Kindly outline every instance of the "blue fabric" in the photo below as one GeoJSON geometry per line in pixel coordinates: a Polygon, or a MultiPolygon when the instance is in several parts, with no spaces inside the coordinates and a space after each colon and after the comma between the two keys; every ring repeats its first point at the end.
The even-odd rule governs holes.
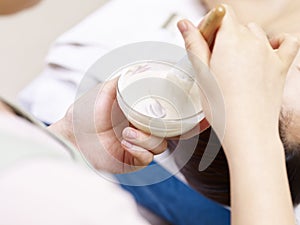
{"type": "MultiPolygon", "coordinates": [[[[115,175],[123,188],[132,194],[137,202],[157,215],[174,225],[230,225],[230,212],[222,206],[208,199],[185,184],[179,180],[158,164],[154,162],[146,168],[134,173],[115,175]],[[159,182],[154,182],[157,180],[162,180],[159,182]],[[154,183],[149,185],[144,184],[154,183]]],[[[50,124],[45,123],[46,127],[50,124]]]]}
{"type": "Polygon", "coordinates": [[[146,169],[133,173],[128,174],[116,175],[123,188],[131,193],[138,203],[174,225],[230,225],[230,212],[222,206],[206,198],[170,174],[163,168],[157,164],[155,166],[155,173],[151,170],[146,169]],[[144,182],[145,184],[157,176],[162,177],[162,174],[169,177],[161,182],[148,185],[139,186],[144,182]]]}

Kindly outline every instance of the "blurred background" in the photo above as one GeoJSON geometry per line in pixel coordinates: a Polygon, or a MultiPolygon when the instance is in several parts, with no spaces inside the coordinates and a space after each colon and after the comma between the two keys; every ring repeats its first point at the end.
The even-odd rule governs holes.
{"type": "Polygon", "coordinates": [[[1,79],[0,86],[1,94],[10,100],[15,101],[18,92],[35,77],[41,72],[44,66],[44,62],[47,52],[54,40],[68,29],[77,23],[92,12],[103,5],[107,0],[43,0],[40,4],[23,12],[10,16],[0,17],[0,58],[1,62],[0,73],[1,79]]]}

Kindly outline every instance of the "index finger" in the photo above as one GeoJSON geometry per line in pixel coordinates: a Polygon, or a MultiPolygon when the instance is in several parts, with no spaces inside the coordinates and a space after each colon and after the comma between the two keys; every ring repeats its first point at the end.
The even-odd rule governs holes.
{"type": "Polygon", "coordinates": [[[217,31],[221,25],[224,17],[226,13],[226,10],[224,6],[223,5],[219,5],[216,7],[208,13],[208,14],[202,21],[199,25],[198,27],[200,32],[206,41],[210,49],[212,50],[213,46],[213,44],[217,31]]]}

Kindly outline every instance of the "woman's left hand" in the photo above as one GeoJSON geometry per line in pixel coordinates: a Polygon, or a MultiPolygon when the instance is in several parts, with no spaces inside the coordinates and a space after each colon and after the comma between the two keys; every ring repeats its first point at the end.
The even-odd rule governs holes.
{"type": "Polygon", "coordinates": [[[82,97],[71,106],[64,118],[51,126],[51,130],[63,136],[73,143],[84,155],[95,168],[114,173],[125,173],[132,172],[145,167],[152,161],[154,155],[162,153],[167,147],[167,143],[164,139],[150,135],[129,126],[129,122],[120,109],[116,101],[116,92],[117,78],[99,85],[82,97]]]}

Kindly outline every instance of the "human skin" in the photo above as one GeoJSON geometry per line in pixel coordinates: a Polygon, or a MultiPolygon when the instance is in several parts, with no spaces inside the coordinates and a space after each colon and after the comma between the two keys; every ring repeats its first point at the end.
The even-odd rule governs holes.
{"type": "MultiPolygon", "coordinates": [[[[298,22],[300,19],[300,1],[290,0],[245,0],[241,1],[229,0],[202,0],[210,8],[211,8],[218,4],[223,3],[228,4],[233,8],[236,13],[237,18],[241,23],[246,24],[250,22],[254,22],[261,26],[267,34],[270,39],[274,38],[277,40],[281,39],[287,33],[295,36],[300,37],[300,23],[298,22]]],[[[286,78],[281,111],[283,116],[281,119],[282,124],[284,124],[284,134],[285,144],[291,148],[297,148],[300,144],[300,103],[299,99],[300,93],[300,51],[295,60],[291,66],[288,74],[286,78]]]]}
{"type": "MultiPolygon", "coordinates": [[[[299,188],[299,176],[294,172],[299,170],[297,165],[299,161],[300,137],[300,133],[299,129],[300,123],[300,105],[299,98],[300,94],[299,90],[300,84],[300,74],[299,70],[300,60],[300,54],[299,52],[292,65],[286,78],[283,99],[281,107],[280,129],[281,139],[284,143],[285,153],[291,192],[293,199],[294,206],[298,205],[300,201],[299,188]]],[[[211,134],[215,133],[210,129],[202,134],[200,139],[201,139],[192,158],[183,169],[182,172],[186,177],[190,185],[203,194],[222,204],[230,206],[230,196],[229,192],[230,188],[229,181],[230,183],[228,165],[222,148],[214,161],[205,171],[199,170],[199,162],[203,160],[203,154],[207,149],[207,143],[211,134]]],[[[285,12],[286,16],[282,18],[279,18],[272,23],[272,28],[266,27],[268,36],[276,36],[270,40],[276,49],[280,40],[284,39],[287,34],[285,33],[280,33],[280,31],[291,31],[292,35],[300,36],[296,34],[300,29],[300,25],[295,17],[299,16],[299,7],[295,6],[294,10],[289,12],[285,12]],[[276,33],[273,28],[277,28],[280,34],[276,33]]],[[[243,16],[252,11],[249,8],[249,12],[243,8],[243,13],[239,13],[238,20],[241,21],[243,16]]],[[[236,1],[233,0],[229,2],[234,6],[241,5],[236,1]]],[[[268,15],[272,11],[266,11],[264,16],[268,17],[268,15]]],[[[255,21],[256,14],[252,15],[255,21]]],[[[215,2],[220,2],[212,0],[212,5],[215,2]]],[[[246,24],[250,21],[243,21],[246,24]]],[[[268,1],[262,0],[261,3],[268,1]]],[[[273,159],[271,155],[269,160],[273,159]]],[[[274,5],[278,2],[274,1],[274,5]]],[[[254,7],[255,3],[251,6],[254,7]]],[[[246,0],[242,2],[248,2],[246,0]]]]}
{"type": "Polygon", "coordinates": [[[182,34],[194,68],[197,72],[198,79],[210,104],[204,104],[204,110],[210,123],[216,132],[224,148],[230,169],[232,224],[295,224],[287,176],[283,146],[279,137],[278,124],[282,102],[282,98],[287,72],[299,48],[297,37],[286,36],[277,40],[278,45],[276,49],[272,46],[262,30],[256,24],[250,24],[246,27],[241,25],[237,20],[233,12],[227,6],[227,14],[217,35],[215,45],[212,53],[210,53],[208,46],[196,27],[186,20],[179,23],[179,28],[182,34]],[[220,103],[216,99],[216,90],[212,91],[209,85],[204,82],[209,74],[213,76],[221,92],[225,110],[225,124],[217,124],[221,122],[212,117],[214,109],[219,109],[220,103]],[[203,73],[203,63],[211,69],[211,74],[203,73]],[[268,160],[271,156],[273,160],[268,160]]]}
{"type": "Polygon", "coordinates": [[[129,123],[116,102],[116,92],[117,78],[116,79],[100,84],[76,101],[70,108],[63,118],[49,127],[52,132],[62,135],[76,146],[78,150],[82,152],[88,160],[95,168],[107,171],[113,173],[126,173],[135,171],[146,167],[153,159],[154,155],[162,153],[167,147],[167,143],[164,139],[145,133],[134,128],[130,127],[129,123]],[[91,120],[88,118],[94,118],[91,120]]]}
{"type": "Polygon", "coordinates": [[[0,0],[0,16],[1,14],[5,15],[15,13],[22,10],[30,7],[38,3],[41,0],[0,0]]]}
{"type": "Polygon", "coordinates": [[[299,19],[300,5],[300,1],[290,0],[245,0],[241,1],[233,0],[201,0],[206,4],[209,9],[212,9],[215,5],[223,3],[230,5],[235,11],[237,16],[241,23],[246,24],[250,22],[254,22],[260,25],[265,30],[269,33],[270,32],[274,33],[282,32],[291,33],[297,30],[299,31],[300,26],[297,22],[291,23],[287,23],[299,19]]]}
{"type": "MultiPolygon", "coordinates": [[[[82,152],[89,161],[91,165],[98,169],[113,173],[126,173],[135,171],[146,167],[153,159],[154,155],[162,153],[167,147],[166,140],[142,132],[129,126],[129,124],[122,112],[113,106],[116,100],[116,88],[117,80],[113,80],[97,86],[86,95],[81,98],[71,106],[65,117],[55,123],[47,128],[52,132],[63,137],[74,145],[78,150],[82,152]],[[95,130],[85,124],[88,109],[86,103],[90,101],[94,104],[93,100],[95,100],[95,107],[90,109],[96,114],[95,123],[95,130]],[[75,134],[73,112],[74,104],[83,110],[77,115],[76,120],[83,122],[78,125],[79,132],[75,134]],[[111,117],[113,109],[117,113],[118,123],[114,125],[111,117]],[[94,136],[98,139],[90,138],[94,136]]],[[[6,116],[16,116],[12,110],[7,105],[0,101],[0,113],[6,116]]]]}

